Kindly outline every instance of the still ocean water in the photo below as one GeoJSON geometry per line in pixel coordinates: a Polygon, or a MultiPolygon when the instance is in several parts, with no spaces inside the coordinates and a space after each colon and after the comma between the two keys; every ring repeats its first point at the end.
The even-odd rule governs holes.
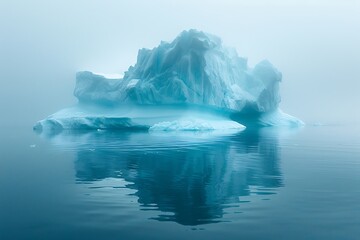
{"type": "Polygon", "coordinates": [[[217,239],[360,239],[360,126],[309,126],[296,130],[285,130],[266,128],[225,135],[211,134],[162,134],[158,133],[95,131],[37,135],[30,127],[2,128],[0,139],[0,240],[40,239],[217,239]]]}

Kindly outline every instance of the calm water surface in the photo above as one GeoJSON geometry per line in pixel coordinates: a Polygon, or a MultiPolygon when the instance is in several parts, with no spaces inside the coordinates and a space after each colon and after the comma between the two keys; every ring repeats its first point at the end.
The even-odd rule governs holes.
{"type": "Polygon", "coordinates": [[[307,127],[297,130],[263,129],[224,134],[201,133],[164,134],[158,133],[98,131],[90,132],[67,132],[36,135],[30,127],[2,128],[0,139],[0,240],[27,239],[249,239],[360,239],[360,126],[335,126],[307,127]]]}

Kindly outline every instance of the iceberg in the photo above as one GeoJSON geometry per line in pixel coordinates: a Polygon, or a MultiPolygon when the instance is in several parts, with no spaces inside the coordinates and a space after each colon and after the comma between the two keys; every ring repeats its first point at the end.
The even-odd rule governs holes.
{"type": "Polygon", "coordinates": [[[37,130],[50,129],[142,129],[154,131],[202,131],[232,129],[240,129],[251,126],[299,126],[304,124],[301,120],[284,113],[279,108],[280,98],[279,85],[282,79],[282,74],[267,60],[262,61],[253,68],[248,67],[246,58],[239,57],[235,49],[223,46],[221,39],[211,34],[192,29],[181,33],[170,43],[162,41],[159,46],[152,49],[139,49],[136,64],[128,69],[123,76],[106,76],[88,71],[77,72],[74,94],[79,102],[76,106],[64,109],[40,121],[33,128],[37,130]]]}

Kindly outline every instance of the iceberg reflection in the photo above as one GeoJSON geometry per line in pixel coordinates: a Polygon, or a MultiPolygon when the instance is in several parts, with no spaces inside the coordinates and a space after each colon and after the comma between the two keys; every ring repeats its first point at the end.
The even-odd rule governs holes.
{"type": "Polygon", "coordinates": [[[247,130],[227,136],[204,136],[200,134],[194,134],[190,136],[158,135],[145,132],[64,132],[51,138],[53,143],[60,147],[76,150],[75,169],[77,183],[94,183],[112,178],[119,178],[126,181],[125,188],[134,190],[134,194],[138,199],[141,210],[148,210],[156,212],[152,218],[161,221],[173,221],[185,225],[197,225],[222,221],[226,208],[243,204],[241,198],[245,196],[275,194],[277,188],[283,186],[283,180],[280,165],[280,151],[278,141],[278,132],[270,129],[247,130]]]}

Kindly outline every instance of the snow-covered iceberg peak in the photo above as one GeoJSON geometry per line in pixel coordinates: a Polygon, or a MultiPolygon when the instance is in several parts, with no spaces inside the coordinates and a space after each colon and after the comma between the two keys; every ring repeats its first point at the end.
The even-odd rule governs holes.
{"type": "Polygon", "coordinates": [[[234,49],[223,46],[220,38],[210,34],[195,30],[181,32],[172,42],[161,42],[159,46],[152,49],[140,49],[135,66],[130,66],[122,78],[107,77],[87,71],[77,73],[76,86],[74,92],[79,101],[77,106],[59,111],[34,125],[36,129],[72,129],[76,128],[97,129],[144,129],[169,131],[173,129],[178,130],[206,130],[243,129],[243,125],[247,126],[298,126],[304,124],[299,120],[284,113],[278,108],[280,101],[279,87],[282,77],[281,73],[267,60],[260,62],[253,68],[248,67],[246,58],[239,57],[234,49]]]}
{"type": "Polygon", "coordinates": [[[117,81],[107,79],[89,72],[78,72],[75,95],[81,102],[94,103],[120,104],[124,103],[149,104],[193,104],[237,111],[250,110],[256,112],[267,112],[276,109],[280,101],[279,86],[281,79],[281,73],[272,66],[270,62],[264,61],[256,65],[254,69],[250,69],[247,65],[247,59],[239,57],[234,49],[224,47],[220,39],[216,36],[195,30],[183,31],[172,43],[161,42],[159,46],[153,49],[140,49],[138,55],[136,64],[128,69],[123,78],[117,81]]]}

